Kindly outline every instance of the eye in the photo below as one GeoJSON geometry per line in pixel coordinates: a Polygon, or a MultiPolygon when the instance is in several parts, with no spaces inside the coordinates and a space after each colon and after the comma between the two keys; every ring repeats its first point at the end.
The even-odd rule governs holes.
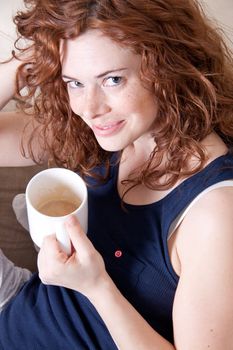
{"type": "Polygon", "coordinates": [[[78,81],[66,81],[67,87],[70,89],[74,89],[81,88],[83,85],[78,81]]]}
{"type": "Polygon", "coordinates": [[[104,86],[116,86],[120,84],[122,82],[123,78],[119,76],[112,76],[114,77],[110,76],[112,77],[107,77],[104,81],[104,86]]]}

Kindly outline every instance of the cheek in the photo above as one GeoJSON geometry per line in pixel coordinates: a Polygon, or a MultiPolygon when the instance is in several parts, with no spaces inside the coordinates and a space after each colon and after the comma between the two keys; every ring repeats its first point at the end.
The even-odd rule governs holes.
{"type": "Polygon", "coordinates": [[[151,115],[155,119],[158,112],[158,102],[154,95],[154,94],[149,91],[145,90],[145,93],[141,95],[141,104],[143,109],[148,112],[148,115],[151,115]]]}
{"type": "Polygon", "coordinates": [[[69,103],[72,110],[76,115],[80,115],[80,109],[78,108],[79,104],[77,103],[77,99],[73,98],[75,97],[71,95],[69,95],[69,103]]]}
{"type": "Polygon", "coordinates": [[[125,100],[125,104],[126,106],[144,113],[148,111],[153,112],[154,110],[154,115],[156,115],[157,109],[157,101],[155,97],[154,92],[148,87],[147,89],[146,87],[142,85],[141,81],[136,81],[133,86],[131,86],[128,92],[127,97],[125,100]]]}
{"type": "Polygon", "coordinates": [[[128,101],[128,105],[126,109],[128,110],[135,111],[135,113],[144,116],[145,119],[155,119],[157,114],[158,109],[158,105],[156,100],[153,95],[147,92],[146,93],[138,94],[133,96],[133,98],[129,98],[128,101]]]}

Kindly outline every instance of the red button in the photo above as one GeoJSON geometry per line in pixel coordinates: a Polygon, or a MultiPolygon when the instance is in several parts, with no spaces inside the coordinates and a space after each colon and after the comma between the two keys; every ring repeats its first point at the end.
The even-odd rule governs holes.
{"type": "Polygon", "coordinates": [[[116,252],[115,250],[115,257],[119,258],[120,257],[122,256],[122,251],[121,250],[117,250],[116,252]]]}

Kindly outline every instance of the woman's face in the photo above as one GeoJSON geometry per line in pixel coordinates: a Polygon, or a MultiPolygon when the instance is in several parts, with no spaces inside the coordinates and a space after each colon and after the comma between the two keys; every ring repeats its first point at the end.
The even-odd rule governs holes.
{"type": "Polygon", "coordinates": [[[115,151],[122,150],[128,146],[135,143],[139,140],[151,139],[151,132],[153,123],[157,113],[157,105],[156,100],[152,92],[144,87],[140,79],[140,71],[141,57],[130,50],[131,49],[123,48],[104,35],[98,30],[89,30],[75,39],[66,41],[61,48],[62,52],[62,77],[67,86],[71,107],[75,114],[79,115],[88,125],[93,131],[98,142],[102,148],[108,151],[115,151]]]}

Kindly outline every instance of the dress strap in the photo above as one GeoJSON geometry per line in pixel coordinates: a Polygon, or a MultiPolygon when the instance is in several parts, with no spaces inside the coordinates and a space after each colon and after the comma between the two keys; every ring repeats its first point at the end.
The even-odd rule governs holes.
{"type": "Polygon", "coordinates": [[[189,205],[185,207],[181,213],[176,218],[171,224],[170,226],[167,240],[169,239],[181,223],[186,215],[187,213],[192,207],[202,196],[211,191],[218,188],[225,187],[233,186],[233,180],[225,180],[210,186],[203,191],[196,197],[193,200],[189,205]]]}

